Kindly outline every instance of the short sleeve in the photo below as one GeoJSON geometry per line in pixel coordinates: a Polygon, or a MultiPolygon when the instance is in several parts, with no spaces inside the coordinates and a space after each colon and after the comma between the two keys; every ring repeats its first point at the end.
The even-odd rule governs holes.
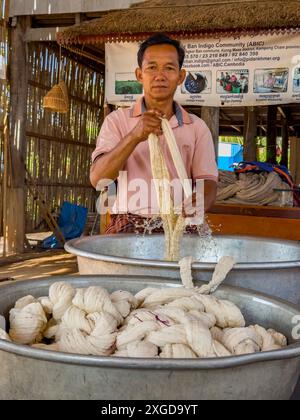
{"type": "Polygon", "coordinates": [[[106,117],[103,123],[96,143],[96,147],[92,155],[92,162],[94,162],[99,155],[110,152],[111,150],[115,148],[122,138],[122,136],[118,122],[119,116],[118,111],[114,111],[106,117]]]}
{"type": "Polygon", "coordinates": [[[194,121],[196,134],[196,143],[195,150],[193,158],[192,167],[192,176],[194,180],[197,179],[214,180],[212,181],[218,182],[219,175],[216,161],[216,157],[212,135],[209,129],[203,120],[202,120],[197,117],[194,121]]]}

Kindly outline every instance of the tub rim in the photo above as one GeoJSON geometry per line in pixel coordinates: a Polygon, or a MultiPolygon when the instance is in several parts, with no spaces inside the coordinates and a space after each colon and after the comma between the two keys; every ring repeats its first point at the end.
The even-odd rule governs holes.
{"type": "MultiPolygon", "coordinates": [[[[164,370],[199,370],[230,369],[256,363],[287,360],[299,358],[300,363],[300,340],[283,349],[278,350],[247,355],[201,359],[167,359],[139,358],[101,356],[89,356],[38,349],[0,339],[0,350],[12,354],[37,360],[74,365],[108,368],[126,369],[131,368],[145,370],[157,369],[164,370]]],[[[290,303],[278,298],[274,298],[262,293],[253,292],[247,289],[223,285],[219,288],[228,291],[233,290],[238,291],[244,296],[254,297],[260,300],[264,300],[268,305],[279,305],[284,309],[288,311],[294,311],[296,315],[300,314],[300,307],[294,304],[290,303]]],[[[88,275],[83,276],[77,275],[66,277],[63,281],[69,281],[83,280],[83,278],[95,278],[99,279],[103,278],[117,282],[119,278],[131,280],[150,280],[154,283],[160,284],[164,283],[173,284],[178,288],[178,283],[174,283],[174,279],[160,278],[155,278],[148,276],[88,275]]],[[[35,280],[25,280],[14,284],[33,286],[39,282],[41,287],[44,283],[48,284],[60,281],[55,277],[46,277],[35,280]]],[[[4,289],[11,289],[12,283],[0,285],[0,292],[4,289]]]]}
{"type": "MultiPolygon", "coordinates": [[[[121,257],[82,250],[77,247],[77,244],[81,242],[89,242],[92,237],[81,237],[70,240],[63,246],[67,252],[77,256],[99,261],[134,266],[160,268],[176,270],[180,268],[177,262],[164,261],[156,259],[141,259],[137,258],[121,257]]],[[[266,270],[283,269],[300,268],[300,260],[293,260],[295,261],[266,262],[236,263],[233,270],[266,270]]],[[[192,265],[192,269],[205,271],[214,269],[217,263],[208,263],[194,262],[192,265]]],[[[274,242],[284,245],[300,245],[300,241],[277,240],[268,238],[254,238],[267,242],[274,242]]],[[[116,234],[112,235],[95,235],[95,237],[100,237],[104,239],[113,237],[117,239],[128,238],[132,238],[134,234],[116,234]]],[[[244,240],[255,239],[251,236],[227,235],[214,235],[217,236],[221,236],[230,239],[239,239],[244,240]]],[[[151,236],[164,236],[161,234],[154,234],[151,236]]]]}

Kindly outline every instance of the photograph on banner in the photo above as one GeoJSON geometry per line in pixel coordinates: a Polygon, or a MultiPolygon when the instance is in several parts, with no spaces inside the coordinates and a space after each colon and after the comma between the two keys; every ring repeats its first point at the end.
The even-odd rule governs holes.
{"type": "Polygon", "coordinates": [[[217,93],[220,94],[228,93],[235,94],[239,94],[248,93],[249,79],[249,69],[235,69],[237,70],[219,71],[217,73],[217,93]]]}
{"type": "Polygon", "coordinates": [[[143,93],[143,88],[142,84],[139,83],[136,78],[135,73],[116,73],[115,76],[115,94],[117,95],[121,95],[136,94],[138,95],[143,93]]]}
{"type": "Polygon", "coordinates": [[[296,92],[300,92],[300,67],[296,67],[294,71],[293,82],[293,91],[296,92]]]}
{"type": "Polygon", "coordinates": [[[283,93],[287,92],[288,88],[289,68],[279,69],[273,68],[275,69],[259,69],[255,71],[254,82],[254,93],[283,93]]]}
{"type": "Polygon", "coordinates": [[[212,71],[206,71],[198,70],[196,71],[188,71],[185,80],[181,86],[181,94],[185,95],[186,94],[211,94],[212,90],[212,71]]]}

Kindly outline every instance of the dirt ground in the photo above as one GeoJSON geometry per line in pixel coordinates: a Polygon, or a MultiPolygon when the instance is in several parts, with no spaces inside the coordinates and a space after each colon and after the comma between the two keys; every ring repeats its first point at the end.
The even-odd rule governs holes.
{"type": "MultiPolygon", "coordinates": [[[[3,284],[7,279],[11,279],[15,281],[40,278],[50,276],[64,276],[78,274],[77,260],[76,257],[61,250],[57,251],[43,250],[36,248],[44,239],[50,236],[53,232],[39,232],[26,235],[29,243],[33,246],[32,253],[32,259],[28,259],[31,255],[27,256],[24,253],[24,260],[17,262],[12,261],[2,262],[7,260],[0,258],[0,283],[3,284]]],[[[0,256],[3,249],[3,238],[0,238],[0,256]]]]}
{"type": "Polygon", "coordinates": [[[58,255],[49,255],[20,262],[13,263],[6,265],[0,267],[0,281],[2,285],[7,280],[12,280],[17,281],[31,279],[36,279],[49,276],[66,276],[76,274],[78,274],[77,260],[75,256],[65,253],[58,255]]]}

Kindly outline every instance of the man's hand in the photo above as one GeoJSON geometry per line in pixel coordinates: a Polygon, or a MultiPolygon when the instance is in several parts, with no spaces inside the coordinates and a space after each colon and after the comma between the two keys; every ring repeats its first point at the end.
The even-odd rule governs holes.
{"type": "Polygon", "coordinates": [[[137,124],[131,132],[119,142],[117,146],[109,152],[108,152],[103,155],[92,165],[90,173],[90,179],[93,186],[96,188],[100,179],[109,180],[115,180],[119,175],[120,170],[121,170],[131,154],[139,143],[147,140],[151,133],[158,135],[162,134],[161,119],[163,117],[163,113],[157,110],[151,110],[144,113],[137,124]]]}
{"type": "Polygon", "coordinates": [[[142,116],[140,120],[135,127],[129,134],[130,138],[138,144],[139,143],[147,140],[150,134],[155,134],[158,136],[162,134],[161,119],[163,117],[163,113],[157,110],[152,110],[145,112],[142,116]]]}
{"type": "Polygon", "coordinates": [[[204,198],[203,194],[199,196],[195,191],[189,198],[185,199],[182,205],[182,213],[186,220],[186,224],[199,225],[203,223],[205,210],[204,212],[204,198]]]}
{"type": "Polygon", "coordinates": [[[175,212],[180,213],[184,216],[186,220],[186,224],[193,224],[197,225],[202,224],[204,219],[205,213],[209,211],[209,210],[215,202],[217,189],[217,185],[216,181],[196,179],[195,191],[189,198],[185,199],[180,208],[175,212]]]}

